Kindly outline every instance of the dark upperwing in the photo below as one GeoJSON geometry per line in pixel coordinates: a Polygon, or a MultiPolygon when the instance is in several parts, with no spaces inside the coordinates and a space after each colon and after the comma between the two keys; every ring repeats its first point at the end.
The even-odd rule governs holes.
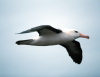
{"type": "Polygon", "coordinates": [[[82,61],[82,50],[79,42],[74,40],[75,41],[68,42],[70,43],[60,44],[60,45],[66,48],[70,57],[72,58],[74,62],[80,64],[82,61]]]}

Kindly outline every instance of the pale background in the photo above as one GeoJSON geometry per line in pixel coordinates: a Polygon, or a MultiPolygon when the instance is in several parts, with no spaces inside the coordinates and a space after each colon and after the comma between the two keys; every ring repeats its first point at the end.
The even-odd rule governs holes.
{"type": "Polygon", "coordinates": [[[100,0],[0,0],[0,77],[100,77],[100,26],[100,0]],[[74,63],[68,55],[66,50],[63,47],[59,46],[49,46],[45,47],[31,46],[19,46],[14,43],[18,40],[33,38],[37,36],[37,33],[33,33],[21,35],[16,35],[16,33],[17,33],[30,28],[41,25],[47,25],[45,24],[52,25],[53,27],[65,29],[66,28],[74,28],[81,32],[90,36],[89,40],[81,38],[77,40],[80,41],[82,49],[83,49],[83,58],[84,56],[82,63],[79,65],[74,63]]]}

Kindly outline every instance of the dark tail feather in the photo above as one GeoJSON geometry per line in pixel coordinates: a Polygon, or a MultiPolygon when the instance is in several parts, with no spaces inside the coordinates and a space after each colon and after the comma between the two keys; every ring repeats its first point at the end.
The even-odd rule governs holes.
{"type": "Polygon", "coordinates": [[[30,39],[26,40],[20,40],[15,43],[18,45],[30,45],[30,44],[33,40],[34,39],[30,39]]]}

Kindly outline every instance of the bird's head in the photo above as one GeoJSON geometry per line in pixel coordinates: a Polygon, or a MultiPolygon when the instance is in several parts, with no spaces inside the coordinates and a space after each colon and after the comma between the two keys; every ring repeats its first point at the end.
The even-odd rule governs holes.
{"type": "Polygon", "coordinates": [[[74,39],[81,37],[81,38],[85,38],[89,39],[89,36],[81,33],[79,31],[75,30],[71,30],[67,31],[67,33],[68,34],[74,37],[74,39]]]}

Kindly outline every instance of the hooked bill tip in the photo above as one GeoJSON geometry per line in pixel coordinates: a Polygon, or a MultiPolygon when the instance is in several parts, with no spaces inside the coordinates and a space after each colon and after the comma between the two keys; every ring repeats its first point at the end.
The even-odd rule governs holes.
{"type": "Polygon", "coordinates": [[[89,36],[84,34],[80,34],[80,37],[89,39],[90,37],[89,36]]]}

